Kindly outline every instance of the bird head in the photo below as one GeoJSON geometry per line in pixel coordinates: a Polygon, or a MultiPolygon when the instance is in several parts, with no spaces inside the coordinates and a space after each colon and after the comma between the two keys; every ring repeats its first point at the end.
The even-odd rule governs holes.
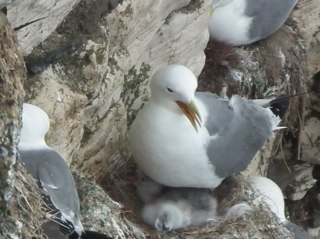
{"type": "Polygon", "coordinates": [[[197,125],[201,126],[201,119],[199,111],[196,104],[194,100],[194,96],[197,86],[197,80],[193,73],[189,69],[184,66],[180,65],[169,65],[157,71],[153,76],[151,82],[151,99],[169,108],[172,107],[176,109],[178,105],[179,112],[183,113],[189,120],[193,126],[197,130],[197,125]]]}
{"type": "Polygon", "coordinates": [[[45,136],[49,129],[50,125],[49,117],[48,117],[47,113],[42,110],[42,109],[34,105],[25,103],[23,104],[22,117],[22,125],[20,139],[19,148],[20,146],[22,147],[28,145],[45,144],[44,140],[45,136]]]}

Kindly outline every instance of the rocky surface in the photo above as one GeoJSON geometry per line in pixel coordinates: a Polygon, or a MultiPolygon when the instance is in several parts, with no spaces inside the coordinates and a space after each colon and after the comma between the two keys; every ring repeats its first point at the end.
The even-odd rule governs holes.
{"type": "MultiPolygon", "coordinates": [[[[116,238],[140,238],[146,236],[153,238],[178,238],[182,235],[189,238],[197,238],[198,228],[166,235],[160,234],[142,225],[139,219],[139,202],[134,192],[134,169],[126,143],[127,129],[148,96],[148,82],[152,74],[161,66],[174,63],[187,65],[199,78],[200,89],[228,95],[236,93],[252,98],[269,97],[281,94],[294,94],[306,92],[313,76],[317,80],[319,47],[318,18],[319,0],[300,0],[291,18],[284,27],[270,38],[247,47],[231,48],[211,42],[207,47],[208,38],[207,23],[209,15],[210,0],[155,0],[151,1],[135,0],[120,1],[114,0],[69,0],[23,1],[15,0],[8,7],[8,19],[16,31],[29,73],[25,84],[26,100],[43,108],[54,121],[47,139],[50,146],[59,151],[73,169],[99,182],[112,199],[90,180],[79,179],[79,191],[83,204],[82,211],[86,226],[112,235],[116,238]],[[128,222],[124,216],[136,224],[128,222]]],[[[276,134],[257,155],[255,160],[244,175],[258,173],[266,175],[270,168],[269,163],[290,160],[289,164],[292,170],[282,167],[289,182],[283,188],[291,200],[298,193],[300,198],[315,184],[311,174],[313,165],[309,163],[300,170],[294,170],[297,158],[314,163],[319,153],[318,141],[318,92],[306,100],[301,97],[292,98],[292,104],[284,122],[288,129],[276,134]],[[286,186],[293,182],[303,186],[294,194],[286,186]],[[301,123],[305,128],[298,130],[301,123]],[[277,151],[281,152],[275,157],[277,151]]],[[[242,219],[236,222],[228,222],[215,228],[201,228],[203,238],[213,235],[230,238],[259,235],[263,238],[270,238],[273,227],[280,227],[267,211],[260,224],[255,224],[256,216],[249,216],[248,223],[242,219]],[[230,224],[237,225],[235,232],[227,230],[230,224]],[[270,221],[271,226],[265,226],[270,221]]],[[[281,226],[273,235],[287,235],[281,226]]],[[[235,196],[229,193],[225,200],[230,200],[235,196]]]]}
{"type": "Polygon", "coordinates": [[[0,12],[0,108],[0,200],[0,238],[31,238],[31,235],[39,236],[39,231],[34,229],[39,227],[39,222],[33,221],[28,212],[32,211],[39,214],[41,203],[39,194],[35,189],[37,188],[31,177],[25,174],[19,163],[16,149],[18,144],[19,136],[19,132],[21,125],[21,110],[24,94],[23,83],[26,77],[26,71],[21,53],[18,50],[18,45],[17,40],[7,20],[2,12],[0,12]]]}
{"type": "Polygon", "coordinates": [[[74,7],[80,0],[69,0],[65,1],[51,0],[43,0],[35,1],[31,0],[27,1],[17,0],[12,0],[8,7],[8,19],[13,28],[18,29],[16,30],[19,42],[21,46],[21,50],[24,55],[28,55],[32,50],[36,46],[46,39],[56,28],[64,19],[66,16],[74,7]]]}
{"type": "MultiPolygon", "coordinates": [[[[25,82],[26,100],[43,108],[55,122],[51,128],[47,141],[54,148],[59,151],[72,167],[96,179],[110,175],[116,170],[127,163],[126,138],[127,127],[131,122],[148,94],[146,86],[152,73],[161,66],[170,63],[178,63],[187,65],[198,75],[204,63],[205,56],[203,52],[208,40],[206,25],[209,15],[208,11],[209,1],[176,1],[160,0],[151,2],[127,1],[117,5],[118,1],[101,1],[82,1],[76,5],[74,1],[59,1],[60,6],[55,8],[55,1],[40,2],[39,6],[32,1],[24,1],[23,8],[31,11],[27,16],[21,15],[22,19],[12,19],[23,6],[19,4],[8,8],[8,17],[14,27],[20,26],[32,19],[42,19],[17,31],[22,51],[26,56],[26,62],[29,72],[29,79],[25,82]],[[54,7],[50,10],[60,17],[48,19],[47,11],[38,11],[49,6],[54,7]],[[72,4],[74,7],[66,19],[64,14],[72,9],[72,4]],[[50,31],[51,35],[43,43],[43,40],[50,31]],[[32,4],[37,5],[33,9],[32,4]]],[[[129,233],[121,218],[119,205],[111,200],[103,207],[101,201],[106,202],[101,193],[95,203],[92,198],[86,199],[87,193],[81,195],[85,206],[89,199],[91,209],[96,204],[100,205],[97,212],[110,227],[102,227],[104,231],[117,238],[139,237],[131,224],[129,233]]],[[[84,205],[83,213],[88,226],[98,219],[89,211],[89,216],[84,205]]]]}

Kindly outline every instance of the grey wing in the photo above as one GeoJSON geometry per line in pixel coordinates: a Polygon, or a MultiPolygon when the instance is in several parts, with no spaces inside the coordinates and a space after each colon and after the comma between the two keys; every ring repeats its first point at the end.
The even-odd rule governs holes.
{"type": "Polygon", "coordinates": [[[216,95],[211,93],[212,92],[196,92],[195,94],[196,98],[202,102],[206,107],[206,109],[208,112],[208,117],[209,118],[205,119],[204,123],[210,135],[220,134],[227,128],[230,123],[232,116],[233,112],[229,106],[227,101],[220,98],[216,95]]]}
{"type": "Polygon", "coordinates": [[[305,230],[301,227],[289,221],[285,223],[285,227],[293,234],[295,239],[310,239],[312,238],[310,234],[305,230]]]}
{"type": "Polygon", "coordinates": [[[32,174],[35,179],[37,179],[48,195],[54,206],[62,212],[72,217],[72,213],[78,215],[80,212],[80,205],[78,196],[74,180],[71,172],[69,168],[63,159],[58,153],[54,151],[49,149],[44,150],[30,151],[20,151],[21,160],[24,162],[26,169],[32,174]]]}
{"type": "Polygon", "coordinates": [[[249,33],[251,38],[262,39],[270,35],[280,28],[284,24],[297,2],[297,0],[247,0],[247,6],[245,12],[246,16],[254,17],[249,33]]]}
{"type": "MultiPolygon", "coordinates": [[[[256,153],[263,145],[266,140],[272,133],[272,124],[270,120],[270,116],[265,109],[251,101],[242,98],[238,96],[233,96],[233,97],[237,103],[233,105],[229,104],[224,104],[225,109],[221,110],[222,106],[218,105],[220,110],[214,113],[215,109],[211,109],[211,116],[207,119],[214,121],[216,126],[220,124],[224,126],[220,130],[218,135],[210,140],[207,149],[207,154],[210,160],[215,167],[216,173],[219,176],[223,178],[239,172],[245,169],[256,153]],[[219,120],[220,122],[215,122],[219,120]]],[[[210,108],[210,101],[207,100],[205,104],[210,108]]],[[[213,108],[217,105],[212,103],[211,107],[213,108]]]]}

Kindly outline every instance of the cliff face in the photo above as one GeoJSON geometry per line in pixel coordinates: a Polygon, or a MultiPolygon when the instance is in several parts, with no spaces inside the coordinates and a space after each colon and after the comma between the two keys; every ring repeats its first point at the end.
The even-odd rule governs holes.
{"type": "Polygon", "coordinates": [[[45,0],[35,1],[13,0],[6,2],[11,2],[8,7],[9,11],[7,17],[10,23],[13,28],[20,28],[17,33],[18,38],[23,54],[27,55],[31,52],[34,47],[38,45],[46,39],[56,28],[64,19],[67,15],[75,6],[80,0],[65,0],[61,1],[57,0],[51,0],[47,1],[45,0]]]}
{"type": "MultiPolygon", "coordinates": [[[[52,130],[48,140],[71,163],[82,171],[92,174],[97,178],[108,171],[112,171],[114,162],[121,160],[127,126],[128,126],[146,98],[148,80],[155,70],[168,63],[178,63],[185,64],[198,74],[203,66],[205,57],[203,52],[208,40],[206,25],[209,15],[207,10],[209,2],[185,1],[155,1],[148,3],[133,1],[122,2],[112,13],[108,14],[110,7],[105,1],[82,1],[71,13],[51,36],[29,56],[31,64],[40,64],[39,69],[45,61],[54,61],[57,54],[63,55],[63,59],[53,64],[47,69],[33,77],[26,84],[30,89],[27,93],[33,103],[38,104],[42,107],[56,120],[57,124],[52,130]],[[36,60],[34,56],[38,56],[42,59],[41,52],[47,53],[49,48],[51,53],[46,55],[43,60],[36,60]]],[[[22,46],[26,45],[30,46],[28,38],[22,38],[18,30],[22,46]]],[[[36,30],[32,28],[27,35],[35,35],[40,29],[36,30]]]]}
{"type": "MultiPolygon", "coordinates": [[[[47,142],[63,156],[73,169],[100,182],[116,201],[124,203],[127,211],[134,210],[127,216],[138,223],[137,208],[135,195],[121,192],[127,189],[132,192],[132,184],[128,183],[133,166],[126,143],[126,136],[128,127],[141,107],[148,97],[148,82],[152,74],[162,66],[174,63],[186,65],[199,77],[200,88],[219,93],[226,85],[228,95],[236,93],[250,97],[266,97],[283,93],[296,93],[303,92],[308,88],[306,83],[319,71],[317,53],[320,49],[317,29],[319,20],[316,11],[320,5],[319,0],[301,0],[287,25],[269,39],[248,47],[233,49],[213,43],[207,44],[209,39],[207,27],[211,0],[154,0],[150,1],[136,0],[119,1],[115,0],[26,0],[22,1],[14,0],[8,7],[8,20],[15,29],[20,45],[20,50],[24,55],[29,74],[24,84],[26,95],[25,100],[43,108],[55,122],[48,135],[47,142]]],[[[104,194],[101,188],[80,177],[78,189],[82,192],[83,212],[87,222],[86,226],[107,232],[119,238],[140,237],[144,233],[138,232],[119,215],[122,209],[119,205],[104,194]],[[98,221],[102,221],[108,226],[98,226],[98,221]],[[87,195],[97,195],[94,200],[87,195]],[[97,207],[102,201],[106,206],[97,207]]],[[[272,140],[259,154],[247,173],[251,174],[258,169],[263,175],[267,173],[271,157],[279,146],[279,140],[272,140]]],[[[303,110],[299,99],[295,98],[286,122],[292,125],[293,133],[299,125],[300,114],[303,110]]],[[[299,146],[304,155],[309,151],[314,159],[317,152],[304,150],[311,145],[303,136],[299,146]]],[[[226,233],[226,238],[232,238],[232,231],[226,233]]],[[[318,132],[311,121],[312,132],[318,132]]],[[[306,128],[301,134],[308,131],[306,119],[306,128]]]]}
{"type": "MultiPolygon", "coordinates": [[[[169,63],[179,63],[190,67],[197,75],[201,72],[205,59],[204,50],[208,41],[207,23],[209,15],[208,8],[210,1],[195,1],[181,0],[172,2],[168,0],[146,1],[123,1],[125,2],[99,0],[95,1],[43,1],[37,2],[31,1],[15,1],[8,8],[8,19],[16,31],[29,73],[25,86],[26,92],[26,100],[43,108],[55,122],[50,131],[47,140],[50,145],[63,155],[66,160],[75,169],[96,179],[109,175],[128,161],[125,138],[128,127],[148,95],[147,88],[149,77],[160,67],[169,63]]],[[[87,222],[85,226],[103,230],[119,238],[138,237],[119,217],[120,207],[108,197],[99,195],[99,189],[84,187],[82,183],[79,190],[85,190],[81,200],[91,203],[89,207],[84,206],[83,215],[87,222]],[[86,196],[96,194],[100,201],[97,202],[86,196]],[[100,228],[98,222],[104,221],[109,227],[100,228]],[[95,208],[102,200],[106,206],[95,208]]]]}

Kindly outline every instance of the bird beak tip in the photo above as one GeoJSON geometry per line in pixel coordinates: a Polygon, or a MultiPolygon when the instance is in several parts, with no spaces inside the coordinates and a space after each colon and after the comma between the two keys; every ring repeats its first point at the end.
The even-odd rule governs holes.
{"type": "Polygon", "coordinates": [[[198,132],[198,126],[202,127],[201,126],[201,117],[197,107],[194,101],[192,100],[191,102],[187,104],[180,101],[176,101],[176,102],[182,111],[187,117],[197,132],[198,132]]]}

